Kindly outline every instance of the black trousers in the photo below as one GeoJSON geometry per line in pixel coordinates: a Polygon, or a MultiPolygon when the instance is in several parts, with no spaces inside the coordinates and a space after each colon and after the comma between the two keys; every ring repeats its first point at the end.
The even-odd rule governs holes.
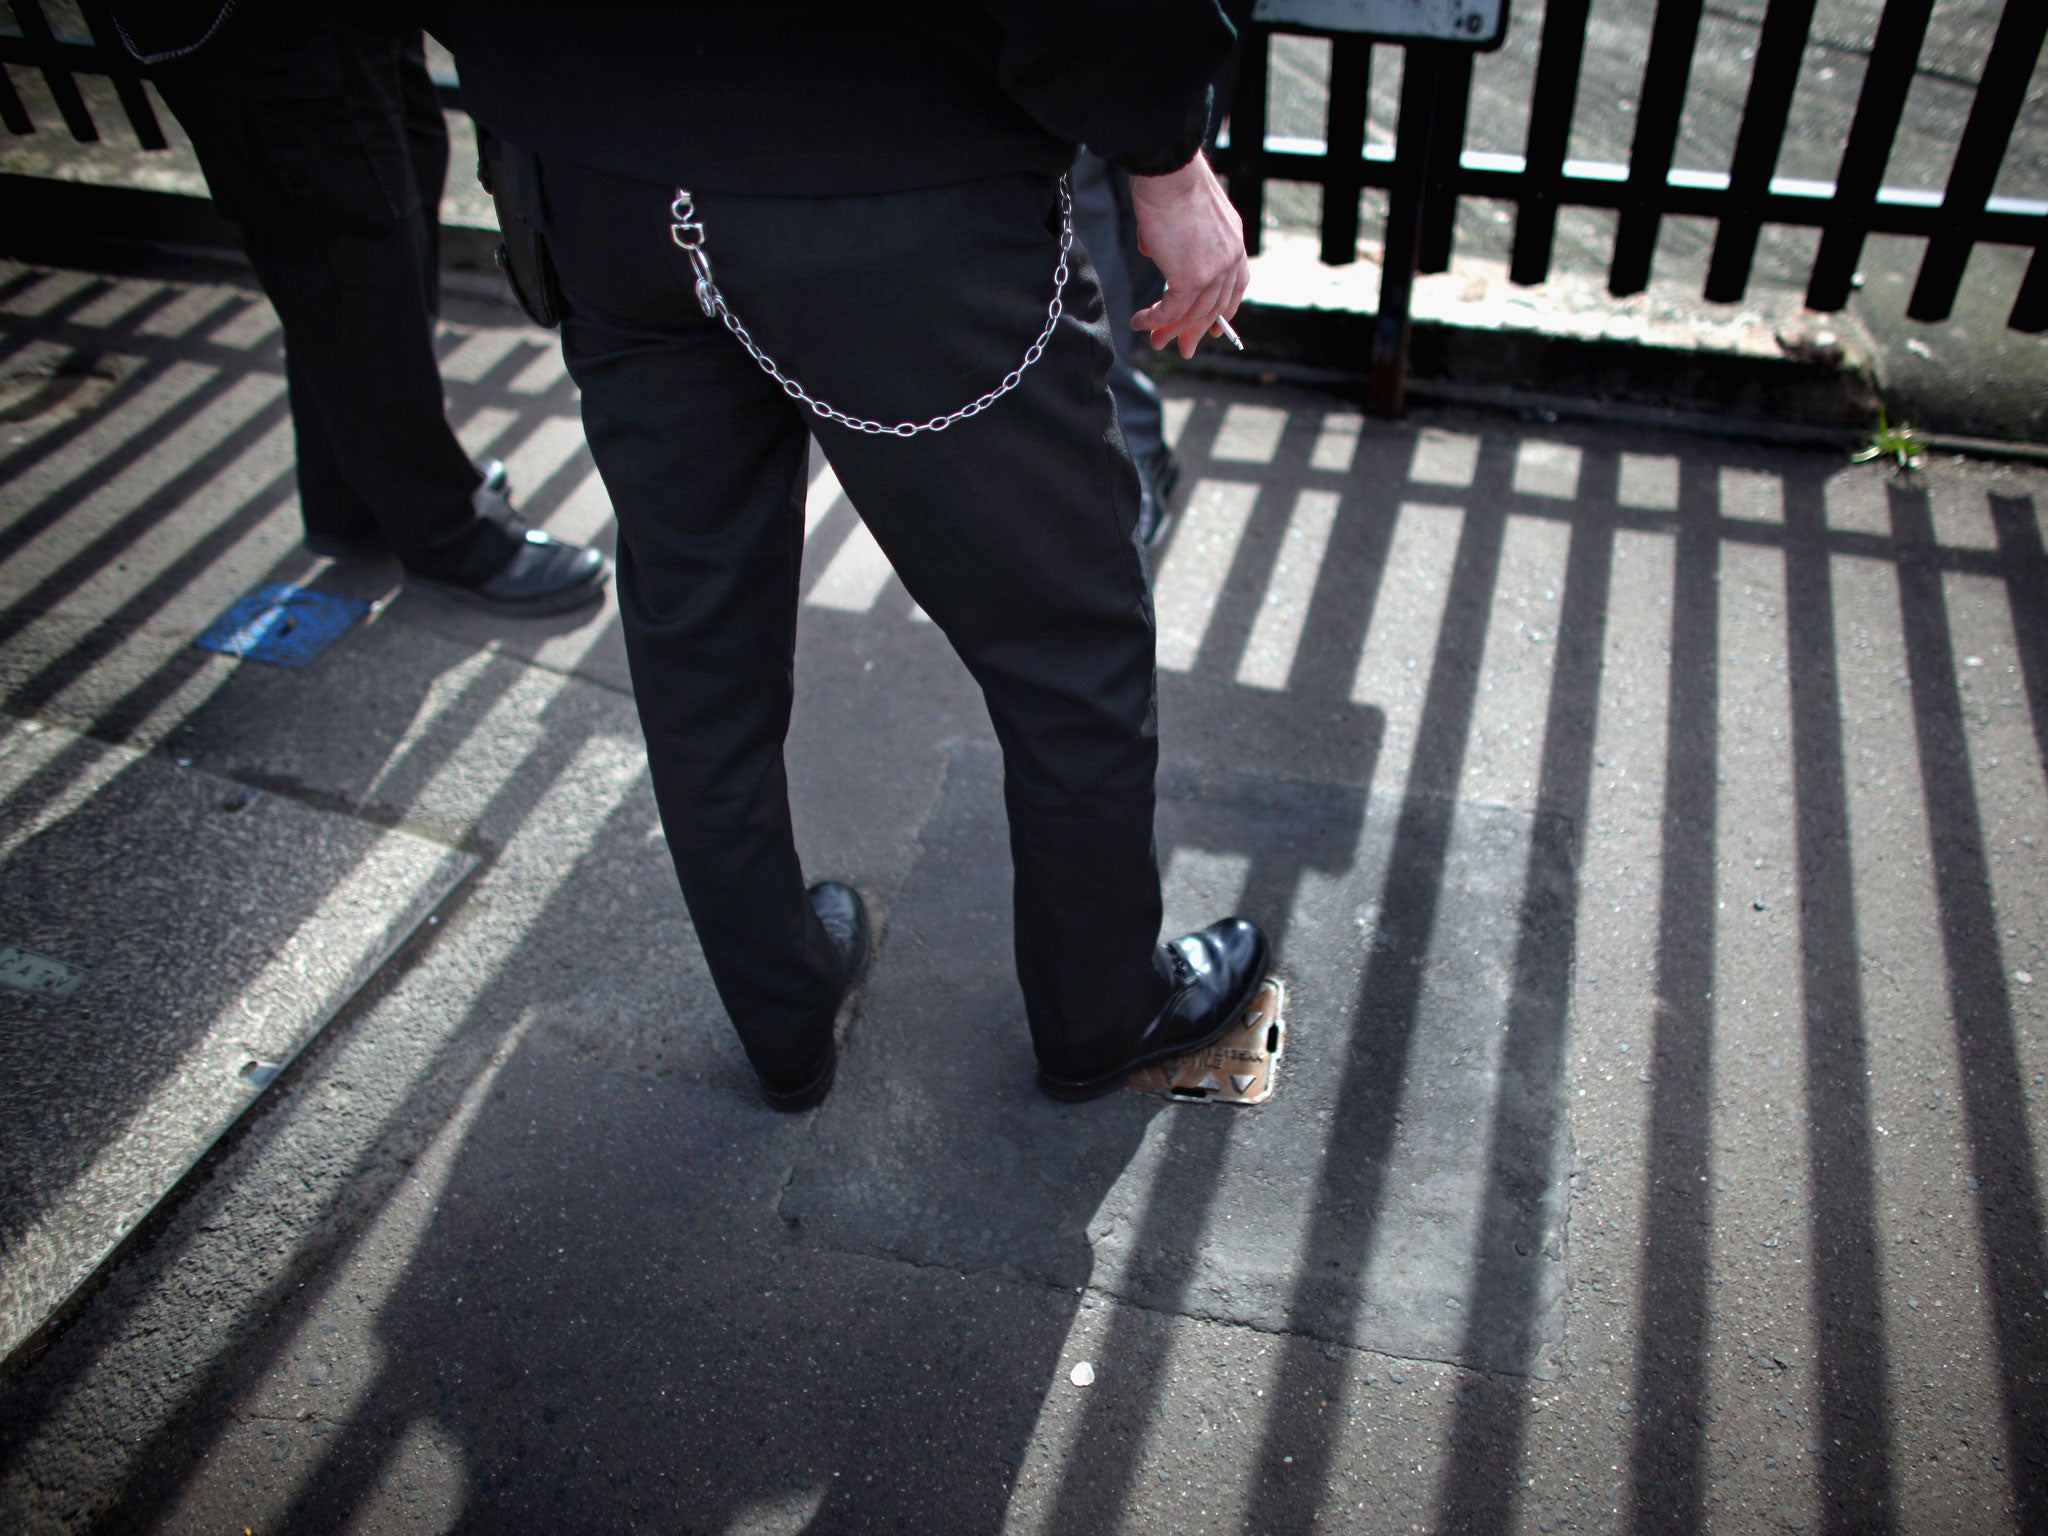
{"type": "MultiPolygon", "coordinates": [[[[1064,320],[1016,390],[974,419],[905,441],[819,422],[787,396],[696,303],[688,261],[669,239],[671,186],[627,180],[543,156],[538,163],[547,234],[566,305],[564,356],[581,393],[586,432],[620,520],[617,592],[656,794],[685,897],[716,984],[752,1060],[765,1071],[793,1070],[816,1050],[838,998],[831,952],[808,907],[788,809],[783,751],[790,707],[810,432],[911,594],[945,633],[982,688],[1004,755],[1015,886],[1015,957],[1036,1051],[1048,1069],[1077,1076],[1104,1066],[1168,992],[1155,951],[1161,913],[1153,834],[1156,745],[1152,614],[1142,552],[1133,538],[1139,487],[1104,384],[1112,356],[1093,273],[1077,249],[1064,320]]],[[[1056,188],[1047,179],[1019,176],[913,193],[836,199],[698,198],[718,282],[755,338],[812,391],[848,411],[890,422],[926,419],[979,396],[1013,368],[1045,322],[1057,252],[1056,188]]]]}
{"type": "Polygon", "coordinates": [[[247,20],[157,83],[190,138],[217,204],[242,227],[249,257],[283,324],[302,513],[309,532],[359,539],[381,535],[408,568],[453,581],[485,580],[513,554],[513,536],[477,519],[470,499],[480,477],[447,422],[432,333],[438,302],[438,207],[448,164],[447,131],[427,73],[419,36],[295,12],[291,20],[247,20]]]}

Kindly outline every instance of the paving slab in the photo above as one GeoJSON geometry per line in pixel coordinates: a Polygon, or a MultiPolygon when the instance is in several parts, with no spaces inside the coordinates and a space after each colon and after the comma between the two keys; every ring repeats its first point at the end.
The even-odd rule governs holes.
{"type": "MultiPolygon", "coordinates": [[[[1100,1294],[821,1249],[779,1217],[778,1192],[812,1129],[711,1081],[590,1058],[547,1028],[513,1029],[465,1086],[460,1102],[351,1238],[204,1382],[177,1437],[156,1446],[102,1527],[168,1533],[228,1530],[538,1531],[595,1526],[716,1536],[875,1531],[1047,1533],[1137,1527],[1211,1531],[1296,1528],[1333,1502],[1369,1529],[1422,1506],[1447,1457],[1427,1447],[1462,1374],[1160,1312],[1100,1294]],[[1305,1349],[1322,1373],[1295,1394],[1317,1429],[1274,1456],[1273,1476],[1251,1475],[1293,1351],[1305,1349]],[[1342,1472],[1328,1483],[1308,1472],[1306,1452],[1320,1443],[1341,1447],[1342,1472]]],[[[314,1063],[321,1077],[352,1077],[339,1061],[314,1063]]]]}
{"type": "MultiPolygon", "coordinates": [[[[322,787],[384,760],[392,815],[442,827],[485,856],[481,867],[254,1105],[84,1298],[76,1316],[10,1371],[0,1426],[0,1529],[42,1532],[79,1529],[134,1472],[160,1428],[205,1413],[252,1343],[403,1183],[472,1087],[487,1094],[497,1062],[533,1041],[603,1082],[619,1071],[690,1087],[711,1101],[702,1121],[717,1122],[720,1104],[746,1106],[767,1138],[801,1128],[756,1107],[751,1075],[724,1021],[673,889],[627,701],[570,678],[505,662],[471,698],[457,688],[447,733],[377,735],[365,722],[283,710],[273,686],[293,673],[242,667],[178,741],[196,762],[226,766],[261,761],[261,729],[306,750],[307,784],[266,793],[329,807],[345,801],[322,787]],[[121,1318],[110,1333],[90,1319],[121,1318]]],[[[369,644],[342,647],[317,669],[330,686],[361,687],[374,704],[379,666],[394,708],[416,681],[447,670],[452,652],[395,626],[369,644]]],[[[504,1186],[523,1199],[556,1171],[585,1180],[576,1139],[559,1144],[560,1164],[504,1186]]],[[[540,1113],[569,1121],[575,1113],[558,1102],[540,1113]]],[[[135,1530],[153,1515],[115,1521],[135,1530]]]]}
{"type": "Polygon", "coordinates": [[[210,1397],[194,1427],[208,1475],[194,1481],[188,1456],[168,1455],[144,1474],[112,1523],[164,1532],[348,1527],[361,1530],[628,1528],[698,1533],[856,1529],[995,1530],[1079,1300],[1074,1294],[813,1252],[786,1242],[773,1202],[807,1123],[678,1074],[627,1073],[565,1052],[538,1030],[503,1051],[363,1233],[281,1315],[210,1397]]]}
{"type": "Polygon", "coordinates": [[[1169,772],[1162,778],[1159,835],[1173,932],[1243,909],[1273,932],[1290,990],[1289,1052],[1280,1093],[1257,1110],[1166,1104],[1132,1095],[1083,1106],[1056,1105],[1038,1095],[1011,960],[1007,840],[995,754],[962,747],[901,894],[837,1084],[781,1204],[815,1244],[1112,1293],[1141,1304],[1393,1353],[1503,1370],[1556,1369],[1537,1349],[1561,1338],[1564,1138],[1541,1129],[1561,1118],[1561,1085],[1519,1074],[1504,1039],[1512,1015],[1527,1028],[1562,1030],[1564,998],[1515,987],[1517,948],[1549,943],[1570,872],[1542,818],[1483,804],[1423,808],[1442,823],[1450,878],[1398,866],[1402,800],[1215,770],[1169,772]],[[1477,1317],[1466,1309],[1497,1229],[1537,1233],[1507,1260],[1527,1269],[1513,1313],[1477,1317]],[[1544,1153],[1504,1186],[1493,1172],[1496,1136],[1544,1153]],[[1433,924],[1380,910],[1389,891],[1436,906],[1433,924]]]}
{"type": "Polygon", "coordinates": [[[476,862],[442,845],[258,793],[240,784],[38,723],[0,720],[0,773],[10,790],[0,801],[0,940],[71,971],[68,988],[0,987],[0,1354],[17,1348],[104,1258],[476,862]]]}
{"type": "MultiPolygon", "coordinates": [[[[810,1118],[762,1111],[678,903],[602,610],[555,627],[490,626],[398,596],[301,674],[203,657],[189,636],[251,584],[285,579],[391,597],[391,570],[322,568],[297,552],[274,330],[253,298],[170,336],[213,275],[172,266],[82,284],[0,267],[1,297],[58,296],[7,326],[22,353],[28,416],[0,435],[0,678],[9,711],[480,856],[484,865],[263,1094],[65,1317],[0,1376],[0,1526],[14,1531],[280,1529],[1131,1532],[2020,1529],[2043,1525],[2039,1204],[2045,1098],[2043,476],[1931,459],[1920,475],[1701,438],[1442,412],[1391,425],[1307,391],[1182,379],[1169,390],[1186,487],[1161,561],[1163,854],[1175,927],[1241,908],[1274,928],[1299,1027],[1275,1102],[1246,1114],[1125,1097],[1045,1131],[1008,970],[1004,859],[987,725],[971,683],[822,483],[809,522],[790,771],[802,848],[876,898],[881,958],[835,1099],[810,1118]],[[931,1074],[975,1067],[957,1102],[931,1074]]],[[[547,342],[459,307],[444,345],[457,424],[517,459],[540,518],[566,516],[587,477],[547,342]]]]}

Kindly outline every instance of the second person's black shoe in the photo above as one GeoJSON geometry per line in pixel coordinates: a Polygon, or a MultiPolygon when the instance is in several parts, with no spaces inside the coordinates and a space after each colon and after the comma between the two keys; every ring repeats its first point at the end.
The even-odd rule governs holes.
{"type": "Polygon", "coordinates": [[[508,617],[540,617],[569,611],[600,601],[610,567],[603,553],[593,548],[567,543],[538,530],[530,530],[506,567],[487,581],[466,585],[412,575],[409,582],[438,594],[508,617]]]}
{"type": "Polygon", "coordinates": [[[1163,447],[1157,453],[1137,461],[1141,490],[1137,533],[1140,543],[1148,549],[1156,549],[1164,538],[1174,519],[1171,500],[1180,472],[1179,462],[1172,449],[1163,447]]]}
{"type": "Polygon", "coordinates": [[[601,550],[563,542],[542,531],[527,527],[501,496],[481,486],[472,497],[480,519],[487,520],[518,539],[509,561],[490,577],[479,581],[453,581],[409,572],[408,584],[508,617],[539,617],[570,611],[599,601],[611,566],[601,550]]]}

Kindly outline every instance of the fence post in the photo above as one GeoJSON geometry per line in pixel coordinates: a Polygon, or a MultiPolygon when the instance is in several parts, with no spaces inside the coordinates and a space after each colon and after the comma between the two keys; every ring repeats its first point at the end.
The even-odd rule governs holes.
{"type": "Polygon", "coordinates": [[[1269,32],[1251,31],[1241,43],[1237,61],[1237,71],[1228,108],[1230,143],[1221,158],[1228,195],[1241,216],[1247,255],[1260,254],[1263,219],[1265,177],[1263,163],[1267,113],[1269,32]]]}
{"type": "Polygon", "coordinates": [[[1370,103],[1370,83],[1373,43],[1368,37],[1342,36],[1333,39],[1329,94],[1326,115],[1326,160],[1321,223],[1321,260],[1332,267],[1356,261],[1360,199],[1363,183],[1363,160],[1370,103]]]}
{"type": "Polygon", "coordinates": [[[1909,319],[1934,322],[1947,320],[1975,243],[1967,222],[1980,216],[1993,191],[2015,127],[2024,106],[2034,68],[2048,39],[2048,11],[2039,0],[2009,0],[1988,54],[1943,199],[1943,214],[1952,222],[1949,229],[1930,238],[1906,313],[1909,319]]]}
{"type": "Polygon", "coordinates": [[[105,0],[80,0],[80,11],[99,50],[105,56],[107,72],[143,150],[160,150],[170,147],[142,85],[142,75],[136,60],[128,55],[105,0]]]}
{"type": "Polygon", "coordinates": [[[1441,273],[1450,270],[1460,198],[1456,183],[1469,120],[1475,56],[1471,49],[1438,49],[1440,69],[1431,124],[1431,151],[1427,163],[1427,182],[1424,197],[1418,270],[1423,273],[1441,273]]]}
{"type": "Polygon", "coordinates": [[[35,126],[25,107],[6,74],[4,67],[0,67],[0,122],[11,133],[20,137],[37,132],[35,126]]]}
{"type": "Polygon", "coordinates": [[[1759,35],[1752,74],[1730,170],[1730,208],[1721,216],[1703,294],[1711,302],[1739,302],[1746,294],[1763,225],[1762,206],[1769,196],[1774,168],[1780,156],[1817,0],[1777,0],[1768,8],[1759,35]]]}
{"type": "Polygon", "coordinates": [[[1546,7],[1525,147],[1525,169],[1531,190],[1518,202],[1509,280],[1522,286],[1546,281],[1551,264],[1560,204],[1559,193],[1579,88],[1591,0],[1551,0],[1546,7]]]}
{"type": "Polygon", "coordinates": [[[1433,142],[1443,77],[1443,49],[1430,43],[1411,43],[1406,49],[1394,171],[1383,252],[1383,271],[1370,366],[1368,410],[1378,417],[1396,417],[1403,413],[1410,338],[1413,283],[1420,261],[1425,199],[1430,181],[1433,142]]]}
{"type": "Polygon", "coordinates": [[[2009,328],[2025,333],[2036,334],[2048,332],[2048,238],[2034,250],[2008,322],[2009,328]]]}
{"type": "Polygon", "coordinates": [[[41,72],[61,115],[74,139],[82,143],[97,142],[99,134],[75,81],[58,59],[58,45],[37,0],[15,0],[12,9],[21,34],[42,59],[41,72]]]}
{"type": "Polygon", "coordinates": [[[1805,304],[1813,310],[1833,312],[1847,305],[1885,169],[1894,145],[1929,26],[1935,0],[1888,0],[1879,24],[1838,175],[1836,191],[1810,275],[1805,304]]]}
{"type": "Polygon", "coordinates": [[[1609,282],[1609,292],[1620,298],[1641,292],[1648,286],[1705,0],[1659,0],[1637,106],[1637,123],[1630,157],[1626,197],[1617,223],[1609,282]]]}

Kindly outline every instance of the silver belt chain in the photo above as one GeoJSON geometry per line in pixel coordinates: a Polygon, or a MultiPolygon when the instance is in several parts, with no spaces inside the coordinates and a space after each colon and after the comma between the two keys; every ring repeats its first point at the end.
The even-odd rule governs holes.
{"type": "Polygon", "coordinates": [[[679,187],[671,208],[671,239],[688,255],[696,274],[695,295],[704,316],[720,320],[770,379],[774,380],[786,395],[806,406],[818,416],[864,434],[909,438],[925,432],[938,432],[981,413],[1017,386],[1025,372],[1041,358],[1063,313],[1063,293],[1070,274],[1070,254],[1074,238],[1072,194],[1068,178],[1063,175],[1058,184],[1061,212],[1059,257],[1055,272],[1055,289],[1042,331],[1025,352],[1021,361],[993,389],[951,412],[920,422],[901,422],[891,425],[853,416],[810,394],[798,381],[786,374],[752,337],[716,285],[706,247],[706,228],[696,213],[691,192],[679,187]]]}

